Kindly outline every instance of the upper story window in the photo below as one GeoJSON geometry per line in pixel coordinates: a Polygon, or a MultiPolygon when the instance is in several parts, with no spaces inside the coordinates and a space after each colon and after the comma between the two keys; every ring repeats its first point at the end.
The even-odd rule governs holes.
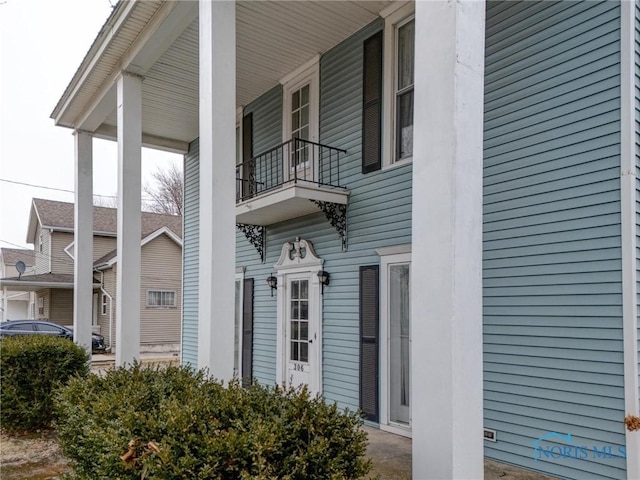
{"type": "Polygon", "coordinates": [[[41,254],[43,251],[43,237],[42,233],[40,233],[38,239],[38,250],[41,254]]]}
{"type": "Polygon", "coordinates": [[[384,43],[384,77],[383,110],[384,114],[383,127],[383,144],[382,165],[391,165],[398,162],[404,162],[412,160],[413,150],[414,85],[415,36],[414,3],[407,3],[400,6],[394,3],[385,14],[384,43]]]}
{"type": "Polygon", "coordinates": [[[415,22],[412,17],[396,27],[396,54],[395,97],[396,124],[395,133],[395,161],[412,157],[413,151],[413,121],[414,81],[414,52],[415,22]]]}

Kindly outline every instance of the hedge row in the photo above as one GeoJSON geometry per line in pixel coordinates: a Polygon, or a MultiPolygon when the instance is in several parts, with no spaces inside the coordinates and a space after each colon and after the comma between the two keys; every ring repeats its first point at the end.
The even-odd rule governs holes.
{"type": "Polygon", "coordinates": [[[195,372],[186,367],[143,367],[135,363],[132,367],[112,370],[103,377],[74,378],[57,393],[55,401],[59,415],[56,428],[62,450],[70,460],[76,479],[118,478],[123,479],[323,479],[354,479],[363,477],[371,468],[365,454],[367,441],[360,415],[342,411],[319,398],[311,397],[305,389],[286,389],[254,385],[244,390],[236,381],[225,387],[202,372],[195,372]]]}

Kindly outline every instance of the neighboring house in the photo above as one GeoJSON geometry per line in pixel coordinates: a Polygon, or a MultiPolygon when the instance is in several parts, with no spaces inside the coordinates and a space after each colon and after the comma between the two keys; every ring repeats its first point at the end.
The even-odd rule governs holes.
{"type": "MultiPolygon", "coordinates": [[[[1,278],[0,285],[8,289],[16,289],[28,285],[35,294],[35,318],[48,320],[63,325],[73,325],[74,243],[74,205],[70,203],[35,198],[32,203],[26,242],[35,244],[35,266],[30,274],[25,273],[21,278],[1,278]]],[[[139,344],[145,349],[179,350],[180,336],[182,248],[181,243],[182,220],[180,216],[166,215],[144,212],[141,245],[143,259],[140,277],[145,288],[141,295],[140,302],[143,319],[139,344]]],[[[93,257],[94,263],[91,325],[94,331],[103,334],[107,345],[115,347],[116,304],[118,296],[113,279],[118,266],[118,259],[116,250],[117,210],[113,208],[94,207],[93,257]]]]}
{"type": "MultiPolygon", "coordinates": [[[[180,351],[181,310],[182,300],[181,276],[182,272],[182,243],[179,233],[180,217],[159,215],[158,217],[170,217],[170,226],[165,226],[155,230],[143,237],[141,245],[141,296],[140,300],[141,320],[141,345],[144,350],[158,349],[180,351]],[[178,229],[178,233],[173,232],[172,228],[178,229]]],[[[99,304],[97,322],[107,343],[113,347],[116,342],[115,321],[117,297],[116,276],[118,265],[117,251],[114,250],[94,261],[95,272],[99,273],[102,287],[99,293],[99,304]]]]}
{"type": "MultiPolygon", "coordinates": [[[[338,406],[363,410],[369,424],[413,438],[413,478],[482,478],[482,456],[566,478],[640,479],[640,433],[626,430],[623,418],[639,414],[638,263],[640,136],[640,5],[632,2],[198,2],[131,2],[119,2],[54,110],[56,124],[76,129],[77,176],[90,161],[91,135],[119,142],[121,172],[135,170],[141,145],[185,153],[183,363],[208,368],[225,381],[235,373],[265,383],[304,384],[338,406]],[[235,303],[231,279],[235,272],[235,303]]],[[[118,192],[123,206],[136,204],[141,196],[137,178],[118,192]]],[[[136,226],[135,207],[122,214],[136,226]]],[[[136,262],[140,255],[132,248],[123,254],[136,262]]],[[[123,349],[123,359],[135,357],[135,349],[123,349]]],[[[124,275],[116,279],[123,290],[128,283],[124,275]]]]}
{"type": "MultiPolygon", "coordinates": [[[[34,318],[34,297],[33,292],[25,291],[13,291],[9,292],[7,288],[0,290],[0,321],[34,318]]],[[[16,264],[21,261],[24,263],[26,268],[22,274],[29,275],[34,273],[35,258],[33,250],[24,249],[8,248],[0,248],[0,278],[21,274],[16,268],[16,264]]]]}

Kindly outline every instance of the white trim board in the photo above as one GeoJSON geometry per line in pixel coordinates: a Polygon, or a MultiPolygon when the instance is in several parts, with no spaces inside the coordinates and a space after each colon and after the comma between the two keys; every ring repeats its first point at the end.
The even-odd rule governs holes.
{"type": "MultiPolygon", "coordinates": [[[[635,133],[634,105],[635,101],[635,50],[635,2],[621,2],[621,175],[622,275],[624,390],[625,415],[640,415],[638,357],[638,342],[636,248],[635,220],[636,214],[635,133]]],[[[626,460],[627,478],[640,478],[640,431],[630,432],[625,427],[627,456],[626,460]]]]}

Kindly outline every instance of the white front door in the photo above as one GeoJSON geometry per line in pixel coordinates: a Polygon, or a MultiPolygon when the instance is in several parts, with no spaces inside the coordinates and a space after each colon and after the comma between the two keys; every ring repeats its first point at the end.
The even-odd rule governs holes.
{"type": "Polygon", "coordinates": [[[322,270],[323,261],[315,253],[312,242],[297,238],[292,242],[288,242],[283,245],[279,260],[274,266],[277,273],[277,314],[278,336],[276,345],[278,362],[275,381],[295,388],[305,384],[312,395],[322,393],[322,298],[318,272],[322,270]]]}
{"type": "Polygon", "coordinates": [[[287,304],[285,311],[286,319],[284,323],[286,343],[286,362],[286,380],[288,384],[294,386],[307,385],[312,392],[314,388],[317,365],[315,361],[316,354],[314,341],[317,337],[318,322],[312,313],[312,308],[310,296],[310,289],[311,279],[309,274],[298,274],[294,275],[287,275],[287,290],[286,294],[287,304]]]}

